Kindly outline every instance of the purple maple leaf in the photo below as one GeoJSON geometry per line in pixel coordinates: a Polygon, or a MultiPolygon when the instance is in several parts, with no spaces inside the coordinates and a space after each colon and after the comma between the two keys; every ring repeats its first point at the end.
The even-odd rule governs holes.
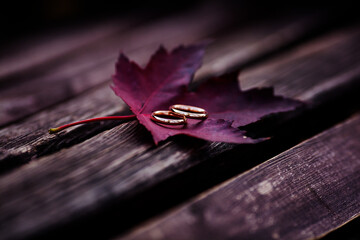
{"type": "Polygon", "coordinates": [[[139,67],[136,63],[129,61],[127,57],[121,54],[116,65],[116,73],[113,77],[112,88],[116,94],[124,100],[138,119],[151,133],[156,144],[172,136],[181,134],[212,141],[217,141],[233,143],[252,143],[260,141],[245,136],[245,132],[237,128],[256,121],[269,114],[293,110],[301,104],[297,101],[276,96],[275,97],[271,88],[259,89],[254,89],[247,91],[241,91],[238,82],[237,75],[230,75],[211,79],[204,83],[194,92],[189,91],[188,87],[196,70],[200,67],[204,51],[204,45],[192,45],[187,47],[181,46],[169,53],[162,47],[154,54],[145,68],[139,67]],[[189,119],[186,125],[178,127],[160,125],[150,120],[151,112],[158,110],[167,110],[172,104],[182,104],[191,105],[203,108],[209,113],[209,117],[204,120],[189,119]]]}

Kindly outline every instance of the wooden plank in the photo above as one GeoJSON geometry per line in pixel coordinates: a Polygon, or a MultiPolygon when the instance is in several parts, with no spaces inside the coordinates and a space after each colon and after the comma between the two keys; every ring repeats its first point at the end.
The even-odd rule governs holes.
{"type": "Polygon", "coordinates": [[[185,44],[193,42],[210,36],[220,28],[226,26],[226,22],[230,18],[224,17],[221,13],[202,11],[196,8],[193,12],[148,24],[125,32],[119,32],[101,40],[73,50],[67,54],[58,58],[49,66],[41,66],[8,76],[0,82],[0,127],[17,120],[60,102],[73,97],[109,80],[114,70],[114,64],[119,53],[119,50],[123,50],[126,54],[142,64],[146,61],[149,55],[148,53],[154,51],[161,43],[168,47],[172,47],[181,43],[185,44]]]}
{"type": "MultiPolygon", "coordinates": [[[[103,211],[106,206],[120,207],[119,216],[116,220],[117,230],[128,223],[133,213],[124,213],[129,206],[129,199],[140,201],[142,192],[149,191],[151,196],[151,189],[168,179],[184,173],[190,169],[238,146],[229,144],[203,142],[188,138],[184,139],[178,138],[173,141],[168,141],[157,147],[153,145],[150,135],[135,121],[131,121],[101,133],[86,141],[68,149],[64,149],[52,155],[40,158],[0,178],[0,194],[5,197],[0,200],[0,234],[4,239],[29,236],[51,229],[55,229],[74,221],[88,221],[93,216],[103,211]]],[[[331,44],[324,44],[329,40],[328,36],[317,40],[285,55],[283,59],[289,58],[289,61],[279,61],[272,73],[271,79],[276,79],[276,74],[284,74],[278,69],[296,69],[299,63],[303,61],[307,66],[301,70],[308,70],[308,78],[304,79],[297,70],[281,80],[288,82],[290,86],[299,87],[294,83],[301,79],[305,86],[311,85],[310,89],[303,87],[304,92],[298,96],[310,96],[306,100],[317,99],[321,94],[323,103],[333,100],[340,101],[339,95],[325,94],[349,85],[354,88],[355,77],[360,76],[344,74],[359,67],[359,45],[350,43],[358,42],[360,36],[359,29],[355,27],[335,34],[336,41],[331,37],[331,44]],[[318,59],[331,53],[339,57],[346,56],[347,61],[339,62],[325,61],[320,64],[326,64],[328,68],[336,68],[330,76],[317,67],[318,59]],[[341,81],[337,81],[322,92],[314,91],[328,80],[341,76],[341,81]],[[300,49],[313,49],[304,55],[300,49]],[[346,68],[348,61],[352,63],[352,69],[346,68]]],[[[111,224],[106,217],[100,218],[94,217],[96,223],[96,228],[88,229],[90,234],[100,227],[101,223],[111,224]]],[[[266,63],[251,70],[254,74],[266,67],[266,63]]],[[[68,140],[59,136],[58,142],[50,147],[68,140]]],[[[252,155],[259,151],[258,146],[252,148],[252,155]]],[[[202,176],[208,178],[205,170],[195,177],[202,176]]],[[[292,95],[295,90],[288,87],[288,95],[292,95]]],[[[181,185],[184,179],[179,177],[176,182],[181,185]]],[[[135,210],[141,208],[141,204],[129,209],[135,210]]],[[[83,127],[81,134],[90,129],[83,127]]],[[[277,82],[276,86],[282,86],[283,82],[277,82]]],[[[112,207],[109,212],[117,212],[112,207]]],[[[56,233],[66,234],[65,230],[56,233]]],[[[75,136],[67,135],[70,139],[75,136]]],[[[44,118],[42,122],[48,121],[44,118]]]]}
{"type": "Polygon", "coordinates": [[[311,16],[301,16],[298,21],[290,20],[288,16],[275,19],[259,24],[259,22],[246,24],[242,30],[228,35],[216,40],[215,44],[210,45],[206,54],[204,61],[204,66],[196,73],[195,78],[202,79],[220,75],[230,71],[240,69],[261,58],[276,51],[301,40],[314,34],[314,32],[318,32],[327,27],[325,17],[311,16]],[[282,26],[281,31],[279,31],[279,26],[282,26]],[[285,21],[288,24],[284,25],[285,21]]]}
{"type": "MultiPolygon", "coordinates": [[[[91,92],[72,101],[62,106],[41,113],[25,121],[8,127],[0,131],[0,169],[8,168],[28,161],[40,155],[52,146],[53,149],[58,149],[69,145],[63,145],[64,141],[54,136],[49,136],[44,130],[51,127],[86,118],[110,114],[114,114],[124,110],[123,103],[115,98],[114,98],[107,85],[99,86],[99,90],[95,93],[91,92]],[[89,99],[98,99],[93,101],[89,104],[89,99]]],[[[279,48],[280,42],[284,45],[288,44],[296,38],[308,34],[315,26],[319,26],[319,22],[313,18],[305,18],[297,21],[296,18],[284,25],[283,21],[276,20],[272,23],[267,21],[255,28],[240,28],[238,31],[216,41],[211,45],[205,59],[204,68],[206,71],[199,73],[198,78],[204,77],[216,70],[213,66],[218,61],[227,63],[228,55],[228,49],[235,49],[231,53],[236,55],[240,65],[250,62],[264,54],[279,48]],[[271,44],[264,45],[263,38],[282,40],[274,40],[274,47],[270,48],[271,44]],[[289,28],[293,29],[289,35],[289,28]],[[217,48],[217,41],[219,44],[217,48]]],[[[99,76],[104,75],[106,79],[110,74],[113,63],[104,68],[95,69],[93,73],[88,76],[92,79],[87,78],[88,73],[81,74],[76,78],[69,78],[72,84],[76,84],[77,78],[81,80],[85,79],[96,82],[103,80],[99,76]]],[[[145,48],[141,48],[133,52],[129,52],[131,57],[142,63],[148,58],[149,50],[153,51],[155,47],[152,45],[145,48]]],[[[186,41],[186,36],[179,38],[178,34],[174,34],[174,38],[169,38],[168,45],[186,41]]],[[[199,36],[191,30],[185,30],[189,32],[190,38],[199,36]]],[[[85,139],[86,133],[81,133],[82,137],[77,135],[71,138],[85,139]]],[[[72,132],[71,129],[61,136],[65,138],[69,137],[68,133],[72,132]]],[[[169,23],[165,25],[169,27],[175,25],[175,23],[169,23]]],[[[89,136],[93,135],[95,131],[90,131],[89,136]]],[[[218,71],[222,72],[226,64],[218,71]]],[[[194,32],[198,31],[197,27],[194,27],[194,32]]],[[[185,24],[180,29],[184,28],[189,24],[185,24]]],[[[45,95],[51,94],[44,90],[45,95]]],[[[159,33],[164,31],[162,28],[159,33]]],[[[15,88],[13,93],[17,92],[15,88]]],[[[53,87],[52,83],[49,87],[53,87]]]]}
{"type": "Polygon", "coordinates": [[[92,23],[82,24],[78,26],[74,26],[70,29],[59,29],[55,31],[43,33],[38,35],[19,40],[10,44],[6,49],[2,49],[0,59],[0,81],[5,81],[8,76],[31,69],[40,65],[48,65],[48,63],[61,56],[66,55],[79,48],[91,44],[97,44],[103,40],[113,35],[123,31],[129,27],[135,25],[138,20],[128,18],[130,19],[116,19],[100,22],[102,23],[92,23]]]}
{"type": "Polygon", "coordinates": [[[242,239],[313,239],[323,235],[360,215],[360,115],[358,114],[349,120],[314,137],[288,150],[258,166],[201,196],[148,225],[120,239],[242,239]]]}
{"type": "Polygon", "coordinates": [[[343,81],[343,78],[353,78],[355,82],[358,75],[358,62],[360,58],[359,51],[356,45],[359,37],[359,31],[355,27],[346,29],[346,30],[334,32],[326,36],[326,40],[322,39],[305,46],[301,46],[293,50],[292,55],[285,54],[260,66],[243,72],[240,77],[241,85],[244,90],[250,89],[259,86],[264,87],[275,86],[275,94],[282,95],[298,99],[305,102],[316,103],[317,99],[313,99],[313,95],[321,95],[321,92],[329,90],[343,81]],[[316,79],[318,85],[315,89],[313,82],[308,79],[316,79]],[[335,63],[341,66],[341,70],[336,67],[330,67],[335,63]],[[291,81],[285,81],[291,77],[291,81]],[[296,78],[292,77],[297,73],[296,78]],[[347,31],[352,34],[347,35],[347,31]]]}

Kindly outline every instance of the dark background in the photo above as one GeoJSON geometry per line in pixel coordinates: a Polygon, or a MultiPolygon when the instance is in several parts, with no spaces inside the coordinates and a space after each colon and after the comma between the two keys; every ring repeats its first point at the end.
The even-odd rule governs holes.
{"type": "Polygon", "coordinates": [[[4,47],[11,41],[42,32],[56,29],[91,21],[97,21],[109,18],[122,18],[130,16],[134,16],[152,18],[158,18],[173,14],[180,11],[185,11],[200,5],[213,4],[215,3],[236,13],[238,9],[245,10],[248,14],[248,18],[262,18],[265,16],[311,11],[312,12],[328,10],[334,13],[334,19],[341,20],[350,16],[354,16],[359,15],[355,6],[355,1],[350,0],[336,1],[303,1],[295,0],[291,1],[277,0],[270,1],[260,0],[224,0],[220,1],[212,0],[192,0],[150,1],[136,1],[132,0],[122,1],[114,1],[58,0],[36,0],[34,1],[2,1],[0,9],[1,46],[4,47]]]}

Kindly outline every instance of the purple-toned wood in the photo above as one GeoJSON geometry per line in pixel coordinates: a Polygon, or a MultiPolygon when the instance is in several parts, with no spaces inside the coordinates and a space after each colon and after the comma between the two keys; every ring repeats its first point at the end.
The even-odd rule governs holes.
{"type": "MultiPolygon", "coordinates": [[[[162,239],[187,239],[191,240],[202,239],[224,240],[229,239],[312,239],[317,238],[339,227],[360,215],[360,115],[358,114],[347,121],[332,128],[294,147],[217,187],[208,192],[131,233],[120,238],[129,240],[162,239]]],[[[232,156],[240,161],[242,156],[232,156]]]]}

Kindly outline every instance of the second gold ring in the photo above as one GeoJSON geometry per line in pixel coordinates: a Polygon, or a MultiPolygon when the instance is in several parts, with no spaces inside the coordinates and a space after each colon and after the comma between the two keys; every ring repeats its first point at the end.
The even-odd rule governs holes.
{"type": "Polygon", "coordinates": [[[175,113],[180,114],[186,117],[190,118],[201,119],[205,119],[208,117],[208,113],[205,109],[198,107],[187,105],[180,104],[171,105],[169,109],[175,113]]]}

